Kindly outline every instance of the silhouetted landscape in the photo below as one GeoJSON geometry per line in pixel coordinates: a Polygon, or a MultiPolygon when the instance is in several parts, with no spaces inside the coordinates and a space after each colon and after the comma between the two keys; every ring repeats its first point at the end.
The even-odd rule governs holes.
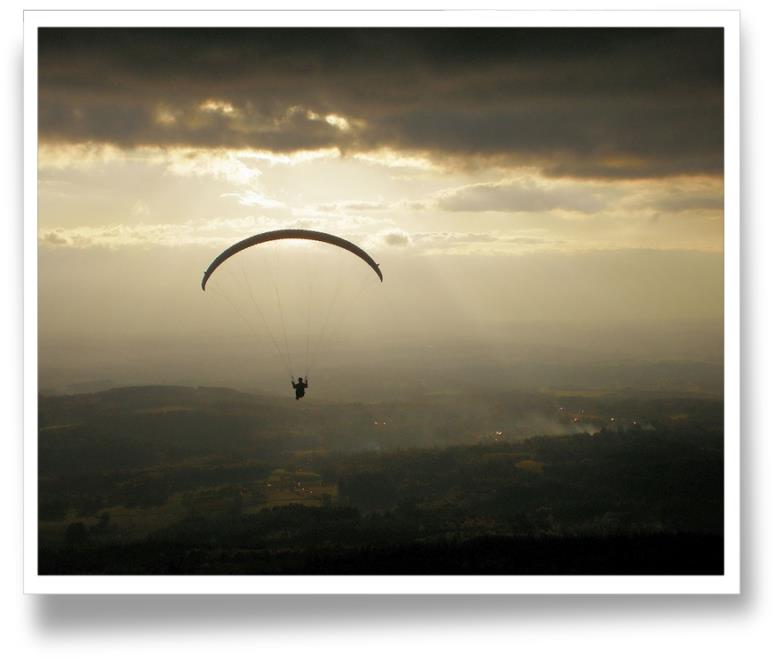
{"type": "Polygon", "coordinates": [[[718,574],[723,571],[723,404],[719,398],[707,395],[663,396],[646,392],[563,394],[518,390],[496,393],[459,392],[377,403],[315,403],[248,394],[227,388],[146,386],[40,398],[40,573],[47,574],[718,574]]]}

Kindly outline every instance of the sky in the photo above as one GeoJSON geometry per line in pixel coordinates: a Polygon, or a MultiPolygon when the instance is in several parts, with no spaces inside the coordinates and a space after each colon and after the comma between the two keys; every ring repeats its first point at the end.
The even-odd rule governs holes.
{"type": "Polygon", "coordinates": [[[723,304],[723,32],[719,29],[81,29],[39,30],[38,212],[41,373],[56,383],[100,376],[127,381],[227,381],[248,342],[273,376],[289,366],[275,348],[289,340],[299,362],[312,316],[330,344],[406,355],[407,346],[467,345],[499,351],[572,349],[588,355],[720,359],[723,304]],[[370,281],[354,260],[297,245],[272,250],[271,259],[253,255],[217,284],[248,278],[241,290],[200,290],[201,272],[222,249],[250,235],[277,228],[307,228],[338,234],[366,248],[382,266],[385,283],[370,281]],[[256,313],[282,317],[266,324],[256,313]]]}

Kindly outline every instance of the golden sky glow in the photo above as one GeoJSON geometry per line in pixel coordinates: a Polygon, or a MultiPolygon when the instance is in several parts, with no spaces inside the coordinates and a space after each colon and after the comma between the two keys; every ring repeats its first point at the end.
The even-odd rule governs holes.
{"type": "Polygon", "coordinates": [[[723,249],[722,55],[719,30],[419,30],[267,31],[113,30],[108,40],[100,30],[41,30],[38,183],[42,336],[90,336],[215,330],[198,290],[200,272],[221,248],[255,233],[280,228],[310,228],[338,234],[368,249],[383,266],[391,307],[381,310],[410,335],[420,336],[439,320],[491,336],[496,327],[518,322],[606,324],[621,322],[661,324],[694,319],[721,322],[723,249]],[[131,314],[115,299],[136,301],[131,314]],[[174,319],[160,320],[174,300],[174,319]],[[113,282],[109,290],[96,272],[113,282]]]}
{"type": "Polygon", "coordinates": [[[576,250],[638,248],[719,251],[723,248],[723,185],[719,176],[681,176],[652,180],[584,180],[546,177],[532,169],[447,170],[426,160],[398,154],[339,154],[330,150],[308,151],[276,159],[266,153],[238,150],[140,148],[128,150],[87,145],[43,146],[40,152],[40,240],[45,244],[116,247],[143,244],[229,243],[247,232],[282,226],[336,230],[354,239],[374,243],[373,236],[405,236],[406,241],[388,240],[384,246],[418,247],[427,253],[452,248],[444,242],[456,235],[455,253],[491,251],[520,253],[526,250],[576,250]]]}

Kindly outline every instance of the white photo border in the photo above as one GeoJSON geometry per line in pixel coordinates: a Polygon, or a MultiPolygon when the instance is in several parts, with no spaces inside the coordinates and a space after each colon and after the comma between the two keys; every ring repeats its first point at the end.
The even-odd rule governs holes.
{"type": "Polygon", "coordinates": [[[23,382],[24,482],[24,592],[39,594],[740,594],[740,107],[740,11],[512,11],[508,10],[388,11],[29,11],[24,12],[24,107],[23,136],[24,210],[23,245],[24,301],[23,382]],[[189,27],[668,27],[718,27],[724,29],[724,516],[724,575],[712,576],[271,576],[55,576],[38,574],[37,463],[38,436],[37,215],[37,118],[38,52],[37,29],[43,27],[189,27]]]}

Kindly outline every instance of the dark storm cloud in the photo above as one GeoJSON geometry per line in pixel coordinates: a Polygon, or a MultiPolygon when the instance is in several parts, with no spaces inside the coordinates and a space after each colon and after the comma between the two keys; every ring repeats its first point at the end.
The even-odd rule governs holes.
{"type": "Polygon", "coordinates": [[[248,147],[283,152],[334,146],[345,152],[383,147],[420,152],[452,162],[480,158],[508,164],[532,164],[555,176],[616,177],[663,176],[680,173],[720,173],[723,163],[723,33],[721,29],[268,29],[222,30],[200,29],[56,29],[40,29],[39,127],[42,140],[57,142],[101,141],[123,145],[184,145],[208,147],[248,147]],[[222,104],[203,109],[207,99],[222,104]]]}

